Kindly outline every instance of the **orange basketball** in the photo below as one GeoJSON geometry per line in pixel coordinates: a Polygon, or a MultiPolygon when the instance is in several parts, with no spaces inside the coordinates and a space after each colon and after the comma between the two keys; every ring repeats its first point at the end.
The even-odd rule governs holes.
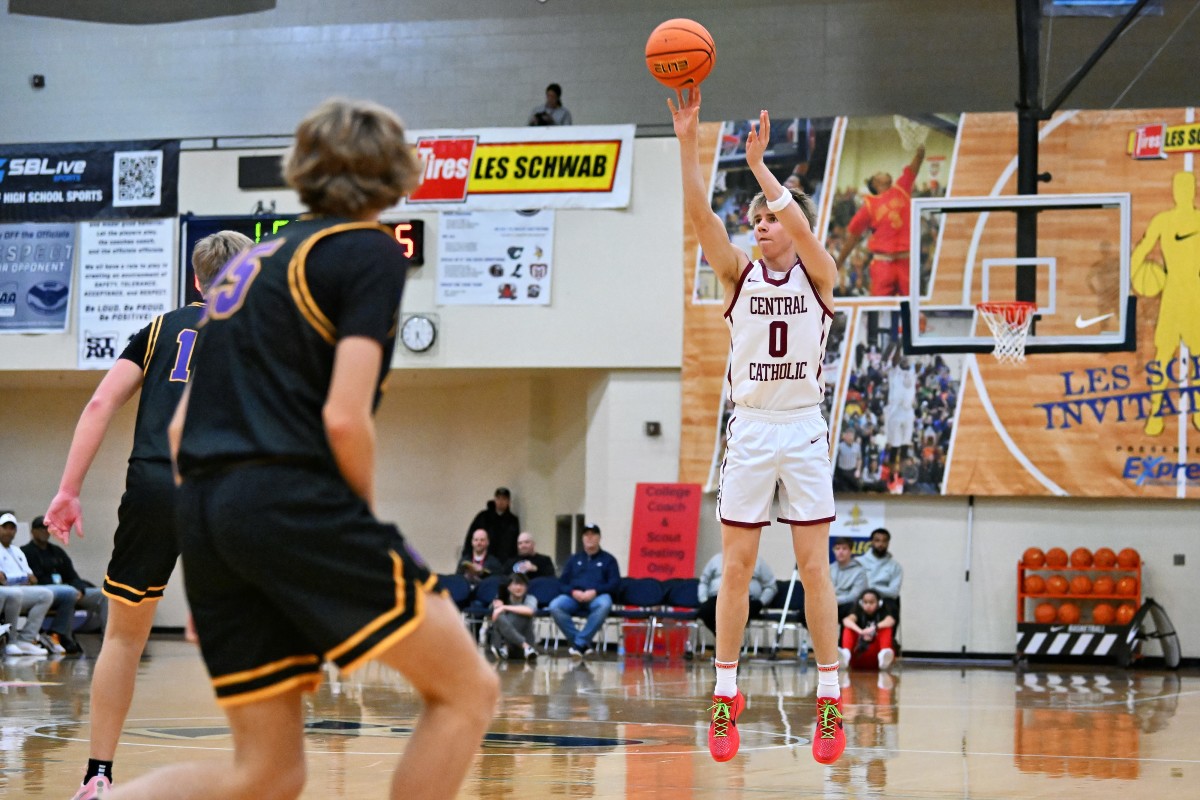
{"type": "Polygon", "coordinates": [[[1118,595],[1133,596],[1137,594],[1138,587],[1137,580],[1131,577],[1123,577],[1118,580],[1116,584],[1116,592],[1118,595]]]}
{"type": "Polygon", "coordinates": [[[1051,594],[1055,594],[1059,595],[1068,593],[1069,584],[1065,577],[1057,574],[1049,577],[1046,581],[1047,590],[1051,594]]]}
{"type": "Polygon", "coordinates": [[[1070,582],[1070,593],[1074,595],[1084,595],[1091,594],[1093,590],[1093,585],[1091,579],[1085,575],[1075,575],[1070,582]]]}
{"type": "Polygon", "coordinates": [[[1057,613],[1057,618],[1060,623],[1071,624],[1078,623],[1081,617],[1079,608],[1075,603],[1066,602],[1059,607],[1057,613]]]}
{"type": "Polygon", "coordinates": [[[1116,617],[1118,624],[1126,625],[1131,622],[1136,612],[1136,607],[1130,603],[1125,603],[1117,608],[1116,617]]]}
{"type": "Polygon", "coordinates": [[[1054,605],[1047,602],[1037,604],[1035,611],[1035,620],[1039,623],[1047,624],[1052,622],[1056,619],[1057,611],[1054,605]]]}
{"type": "Polygon", "coordinates": [[[1028,594],[1042,594],[1046,589],[1046,582],[1040,575],[1029,575],[1024,578],[1024,591],[1028,594]]]}
{"type": "Polygon", "coordinates": [[[1032,547],[1023,552],[1022,563],[1025,567],[1036,569],[1043,567],[1046,562],[1046,557],[1044,552],[1040,548],[1032,547]]]}
{"type": "Polygon", "coordinates": [[[1098,595],[1113,595],[1115,592],[1115,583],[1114,579],[1108,576],[1101,576],[1096,579],[1093,585],[1093,592],[1098,595]]]}
{"type": "Polygon", "coordinates": [[[1122,568],[1129,569],[1136,568],[1140,563],[1140,556],[1137,550],[1132,548],[1125,548],[1120,551],[1117,556],[1117,565],[1122,568]]]}
{"type": "Polygon", "coordinates": [[[1117,557],[1115,552],[1109,548],[1103,547],[1096,550],[1094,554],[1094,566],[1102,568],[1109,568],[1115,566],[1117,562],[1117,557]]]}
{"type": "Polygon", "coordinates": [[[1053,568],[1058,568],[1065,567],[1068,563],[1068,555],[1064,549],[1056,547],[1046,551],[1046,566],[1053,568]]]}
{"type": "Polygon", "coordinates": [[[1094,623],[1105,625],[1112,624],[1116,617],[1116,611],[1112,605],[1108,603],[1097,603],[1092,610],[1092,618],[1094,623]]]}
{"type": "Polygon", "coordinates": [[[667,87],[681,89],[699,85],[709,74],[715,63],[715,45],[712,37],[702,25],[690,19],[679,18],[665,21],[653,30],[646,44],[645,55],[647,68],[655,79],[667,87]]]}
{"type": "Polygon", "coordinates": [[[1093,556],[1090,550],[1083,547],[1074,549],[1070,556],[1070,562],[1073,568],[1086,568],[1092,566],[1093,562],[1093,556]]]}

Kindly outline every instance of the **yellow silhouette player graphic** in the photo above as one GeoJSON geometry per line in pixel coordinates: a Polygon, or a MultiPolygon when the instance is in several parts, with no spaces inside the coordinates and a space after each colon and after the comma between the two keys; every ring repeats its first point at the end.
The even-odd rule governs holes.
{"type": "MultiPolygon", "coordinates": [[[[1175,359],[1181,340],[1192,356],[1200,355],[1200,211],[1195,206],[1196,182],[1193,173],[1179,172],[1173,178],[1174,207],[1153,217],[1145,234],[1132,252],[1132,287],[1137,294],[1147,297],[1162,296],[1155,332],[1155,358],[1165,374],[1168,364],[1175,359]],[[1162,264],[1149,258],[1157,242],[1162,256],[1162,264]]],[[[1164,418],[1158,414],[1163,401],[1162,391],[1152,394],[1150,412],[1144,430],[1147,435],[1158,436],[1164,432],[1164,418]]],[[[1192,423],[1200,431],[1200,410],[1193,409],[1192,423]]],[[[1172,374],[1189,374],[1186,367],[1172,374]]]]}

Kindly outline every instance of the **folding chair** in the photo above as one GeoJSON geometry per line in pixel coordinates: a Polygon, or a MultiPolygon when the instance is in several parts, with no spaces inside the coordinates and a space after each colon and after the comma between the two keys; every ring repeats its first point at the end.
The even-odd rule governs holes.
{"type": "Polygon", "coordinates": [[[609,618],[618,620],[620,625],[620,643],[624,645],[626,627],[640,625],[647,628],[642,650],[644,655],[652,654],[654,637],[665,596],[665,589],[662,582],[653,578],[622,578],[609,618]]]}
{"type": "Polygon", "coordinates": [[[660,612],[660,619],[664,627],[669,623],[681,624],[688,629],[688,635],[686,656],[690,658],[694,655],[699,634],[700,623],[698,619],[698,610],[700,603],[698,596],[699,579],[695,578],[668,579],[664,583],[665,595],[664,610],[660,612]]]}
{"type": "Polygon", "coordinates": [[[752,620],[749,627],[755,630],[753,652],[757,657],[760,641],[760,635],[764,633],[771,637],[771,645],[769,657],[773,660],[777,655],[785,632],[790,631],[794,634],[797,657],[806,657],[808,648],[804,614],[804,589],[798,578],[798,569],[794,569],[790,581],[777,580],[777,591],[770,604],[763,609],[761,616],[758,620],[752,620]]]}
{"type": "Polygon", "coordinates": [[[549,647],[552,637],[556,647],[559,632],[557,627],[550,616],[549,605],[555,598],[564,593],[558,578],[553,576],[545,576],[532,579],[529,583],[528,593],[538,600],[538,609],[535,615],[535,631],[539,624],[545,633],[537,638],[543,643],[543,647],[549,647]],[[550,628],[545,628],[548,621],[550,628]]]}

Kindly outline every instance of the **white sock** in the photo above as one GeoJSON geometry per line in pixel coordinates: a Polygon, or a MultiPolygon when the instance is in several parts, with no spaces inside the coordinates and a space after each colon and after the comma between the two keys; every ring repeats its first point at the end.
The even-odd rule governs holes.
{"type": "Polygon", "coordinates": [[[737,672],[738,662],[722,662],[716,661],[716,686],[714,690],[714,695],[725,697],[735,697],[737,693],[737,672]]]}
{"type": "Polygon", "coordinates": [[[838,676],[838,672],[839,664],[836,662],[830,665],[826,665],[818,664],[818,675],[817,698],[836,698],[840,697],[840,686],[838,676]]]}

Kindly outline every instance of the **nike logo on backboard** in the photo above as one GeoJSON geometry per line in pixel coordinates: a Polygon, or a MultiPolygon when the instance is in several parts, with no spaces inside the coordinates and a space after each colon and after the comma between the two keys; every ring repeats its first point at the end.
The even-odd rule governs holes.
{"type": "Polygon", "coordinates": [[[1080,329],[1086,328],[1101,322],[1115,315],[1111,313],[1106,314],[1091,318],[1085,319],[1081,315],[1077,315],[1075,322],[1075,326],[1080,329]]]}
{"type": "Polygon", "coordinates": [[[1058,632],[1063,630],[1067,626],[1060,625],[1058,626],[1051,626],[1049,630],[1051,632],[1058,632]]]}
{"type": "Polygon", "coordinates": [[[1181,241],[1196,235],[1198,233],[1200,233],[1200,231],[1195,231],[1185,234],[1175,234],[1174,237],[1176,241],[1181,241]]]}

